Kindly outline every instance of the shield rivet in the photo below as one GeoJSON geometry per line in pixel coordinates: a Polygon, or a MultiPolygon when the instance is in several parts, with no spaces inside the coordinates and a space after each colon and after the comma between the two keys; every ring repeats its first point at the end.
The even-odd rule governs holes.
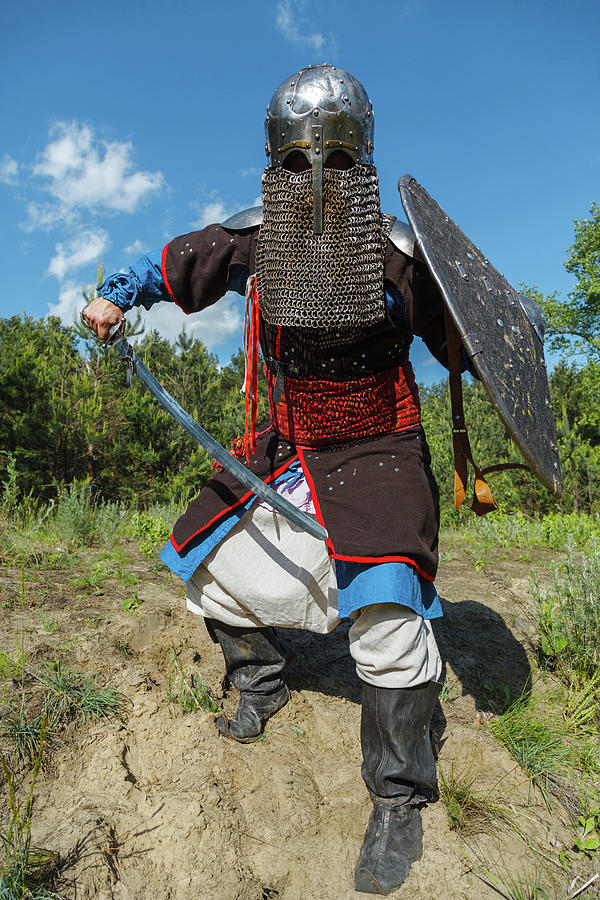
{"type": "Polygon", "coordinates": [[[497,324],[501,327],[503,327],[504,324],[502,319],[498,318],[497,320],[497,324]]]}

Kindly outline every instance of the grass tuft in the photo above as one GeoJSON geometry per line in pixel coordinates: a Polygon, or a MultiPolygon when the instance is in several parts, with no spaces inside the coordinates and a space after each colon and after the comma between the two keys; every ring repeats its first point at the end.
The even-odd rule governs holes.
{"type": "Polygon", "coordinates": [[[43,686],[45,696],[44,707],[50,721],[55,724],[82,719],[85,723],[119,714],[123,705],[123,698],[119,691],[113,688],[101,690],[96,686],[96,676],[78,673],[62,668],[61,663],[46,664],[46,671],[35,675],[36,680],[43,686]]]}
{"type": "Polygon", "coordinates": [[[506,900],[550,900],[550,896],[542,886],[543,873],[538,871],[531,875],[524,873],[520,875],[514,875],[507,870],[503,872],[501,877],[484,868],[483,872],[492,882],[506,900]]]}
{"type": "Polygon", "coordinates": [[[222,713],[221,709],[212,697],[208,689],[203,683],[200,673],[196,671],[192,671],[182,666],[177,651],[173,650],[171,661],[174,671],[169,678],[168,687],[168,694],[170,701],[177,704],[182,710],[184,714],[200,710],[211,714],[222,713]]]}
{"type": "Polygon", "coordinates": [[[444,805],[450,829],[465,837],[500,827],[512,828],[512,817],[508,809],[491,799],[489,792],[485,795],[474,789],[476,778],[470,768],[462,772],[456,772],[453,762],[448,771],[439,766],[439,783],[440,797],[444,805]]]}
{"type": "Polygon", "coordinates": [[[59,895],[48,889],[55,877],[59,861],[59,855],[54,851],[33,847],[31,843],[31,821],[35,786],[41,764],[46,738],[46,717],[42,716],[39,722],[39,728],[36,742],[37,747],[30,786],[24,799],[18,799],[19,787],[14,773],[3,756],[0,754],[0,762],[8,790],[7,804],[8,814],[6,825],[0,831],[0,900],[60,900],[59,895]]]}
{"type": "Polygon", "coordinates": [[[597,771],[600,760],[600,749],[594,733],[587,734],[563,716],[542,717],[536,701],[532,698],[521,697],[502,715],[489,724],[495,738],[511,755],[541,792],[549,809],[551,808],[550,794],[558,798],[573,815],[578,815],[582,808],[582,794],[586,793],[590,775],[597,771]]]}

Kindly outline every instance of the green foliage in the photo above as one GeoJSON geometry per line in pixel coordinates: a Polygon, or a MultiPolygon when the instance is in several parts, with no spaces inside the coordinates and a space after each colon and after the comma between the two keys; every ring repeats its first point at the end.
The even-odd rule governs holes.
{"type": "Polygon", "coordinates": [[[44,715],[40,713],[36,715],[30,713],[27,709],[23,697],[17,709],[8,708],[0,720],[0,736],[6,739],[20,767],[26,763],[33,765],[41,752],[41,730],[43,721],[45,737],[50,737],[55,733],[50,729],[46,729],[44,715]]]}
{"type": "Polygon", "coordinates": [[[469,517],[459,529],[455,529],[452,533],[463,538],[465,543],[482,550],[501,548],[520,548],[530,546],[537,546],[560,550],[573,546],[583,549],[593,547],[600,539],[600,516],[596,514],[551,512],[538,519],[531,519],[520,512],[508,513],[499,510],[491,513],[482,518],[469,517]]]}
{"type": "Polygon", "coordinates": [[[177,704],[182,710],[184,714],[190,712],[201,711],[214,714],[222,712],[203,683],[200,673],[196,671],[192,671],[182,666],[178,652],[173,648],[171,659],[173,671],[169,678],[168,687],[168,694],[170,701],[177,704]]]}
{"type": "Polygon", "coordinates": [[[457,773],[453,763],[448,771],[439,765],[439,779],[440,797],[444,805],[450,829],[465,837],[481,832],[487,832],[493,829],[513,827],[513,819],[508,809],[492,799],[489,792],[484,794],[475,789],[476,777],[470,769],[457,773]]]}
{"type": "Polygon", "coordinates": [[[137,537],[141,539],[137,548],[146,556],[151,557],[155,555],[158,548],[165,544],[169,537],[171,532],[173,517],[159,509],[154,509],[142,511],[136,516],[134,529],[137,537]]]}
{"type": "Polygon", "coordinates": [[[597,808],[579,817],[578,824],[580,825],[581,831],[576,840],[576,846],[578,850],[590,854],[596,851],[600,848],[600,808],[597,808]]]}
{"type": "Polygon", "coordinates": [[[81,720],[85,723],[119,714],[123,704],[123,697],[115,688],[99,689],[94,675],[73,672],[63,668],[60,662],[45,665],[45,670],[33,676],[43,689],[44,699],[44,714],[54,727],[73,721],[81,720]]]}
{"type": "Polygon", "coordinates": [[[137,593],[134,595],[126,598],[122,601],[121,606],[123,610],[131,613],[135,613],[139,612],[140,607],[143,601],[137,593]]]}
{"type": "MultiPolygon", "coordinates": [[[[7,512],[31,495],[44,501],[61,495],[65,518],[69,517],[83,538],[92,527],[107,528],[119,518],[119,503],[135,500],[145,506],[157,502],[178,502],[197,491],[210,476],[211,460],[157,403],[135,377],[127,389],[124,366],[92,336],[79,327],[66,328],[53,316],[43,320],[14,317],[0,320],[0,447],[0,477],[3,509],[7,512]],[[100,505],[100,500],[116,502],[117,506],[100,505]],[[86,513],[86,505],[95,509],[93,518],[86,513]]],[[[244,431],[244,404],[239,392],[245,364],[240,353],[225,367],[219,368],[216,357],[208,353],[201,342],[183,334],[173,346],[154,331],[138,340],[137,352],[176,400],[225,446],[244,431]]],[[[266,408],[264,383],[259,396],[259,415],[264,416],[266,408]]]]}
{"type": "Polygon", "coordinates": [[[575,220],[575,240],[564,268],[576,279],[575,287],[568,295],[567,300],[563,300],[555,293],[543,298],[536,286],[523,288],[525,292],[543,307],[547,320],[547,338],[550,349],[575,352],[590,360],[600,361],[600,205],[592,202],[589,219],[575,220]]]}
{"type": "Polygon", "coordinates": [[[60,900],[59,895],[49,890],[47,886],[53,881],[59,859],[58,854],[53,851],[33,847],[31,843],[31,823],[35,786],[41,765],[46,735],[46,724],[45,717],[41,717],[38,726],[38,733],[31,780],[24,798],[19,798],[20,788],[15,774],[4,757],[0,754],[0,763],[8,790],[7,803],[8,816],[6,824],[0,831],[0,841],[2,852],[0,863],[0,900],[60,900]]]}
{"type": "Polygon", "coordinates": [[[43,724],[44,740],[48,741],[57,736],[68,722],[88,722],[118,714],[123,707],[123,696],[114,688],[99,689],[95,675],[74,672],[63,668],[60,662],[48,663],[41,672],[29,670],[17,652],[14,656],[5,655],[5,669],[2,673],[4,685],[0,713],[0,735],[19,765],[34,764],[41,752],[40,739],[43,724]],[[17,684],[18,690],[15,695],[9,690],[8,677],[17,684]]]}
{"type": "Polygon", "coordinates": [[[550,807],[549,794],[558,797],[565,806],[575,812],[581,810],[582,797],[588,789],[590,776],[595,778],[600,766],[600,748],[594,728],[585,733],[577,722],[553,710],[542,710],[538,702],[532,697],[521,696],[505,712],[489,724],[495,738],[510,754],[539,789],[550,807]]]}
{"type": "Polygon", "coordinates": [[[596,545],[591,551],[578,559],[571,548],[564,562],[553,568],[553,584],[544,592],[534,578],[532,582],[532,595],[536,605],[542,650],[546,657],[551,660],[559,673],[567,683],[575,676],[581,681],[600,678],[600,578],[600,546],[596,545]]]}
{"type": "Polygon", "coordinates": [[[550,900],[550,895],[543,888],[543,871],[538,871],[533,874],[525,873],[515,876],[505,865],[501,873],[496,874],[484,868],[482,870],[486,876],[491,879],[501,896],[508,900],[550,900]]]}

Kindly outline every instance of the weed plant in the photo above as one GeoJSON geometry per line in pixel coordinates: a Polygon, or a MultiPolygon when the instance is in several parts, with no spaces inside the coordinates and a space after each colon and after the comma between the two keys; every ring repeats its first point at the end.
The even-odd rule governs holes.
{"type": "Polygon", "coordinates": [[[17,695],[9,696],[6,679],[4,683],[3,705],[0,711],[0,735],[19,767],[34,763],[40,752],[39,746],[41,723],[45,722],[45,739],[50,743],[69,722],[82,722],[86,723],[118,714],[123,707],[123,698],[115,688],[101,689],[97,686],[95,676],[65,670],[58,662],[48,665],[43,672],[32,672],[23,666],[20,670],[20,681],[17,695]]]}
{"type": "Polygon", "coordinates": [[[112,688],[101,690],[96,686],[96,676],[72,672],[63,668],[60,661],[47,666],[45,671],[33,676],[43,689],[44,710],[49,722],[56,726],[71,721],[82,720],[86,723],[118,714],[123,706],[123,698],[117,690],[112,688]]]}
{"type": "Polygon", "coordinates": [[[575,675],[582,684],[591,679],[597,685],[600,672],[600,545],[596,545],[578,560],[571,545],[568,550],[566,560],[553,568],[553,584],[548,590],[542,590],[536,580],[532,577],[531,588],[532,596],[536,606],[543,655],[552,665],[561,679],[568,684],[575,675]]]}
{"type": "Polygon", "coordinates": [[[589,548],[600,542],[600,514],[593,514],[552,512],[540,519],[531,519],[519,512],[509,514],[498,510],[482,518],[468,517],[462,526],[447,529],[447,534],[466,540],[471,545],[484,549],[538,546],[559,550],[565,550],[572,546],[582,549],[589,548]]]}
{"type": "Polygon", "coordinates": [[[189,670],[182,666],[177,651],[173,650],[171,661],[174,670],[169,678],[168,687],[168,694],[170,701],[178,705],[182,710],[184,714],[200,710],[211,714],[222,713],[221,709],[212,697],[208,689],[203,683],[200,673],[189,670]]]}
{"type": "Polygon", "coordinates": [[[31,824],[35,785],[39,774],[46,737],[46,721],[43,715],[40,720],[36,744],[37,748],[29,788],[24,799],[18,799],[19,787],[16,776],[4,757],[0,754],[0,762],[8,791],[7,801],[8,815],[6,824],[0,831],[1,856],[0,861],[0,900],[60,900],[60,896],[47,888],[54,881],[59,860],[58,854],[53,851],[33,847],[31,843],[31,824]]]}
{"type": "Polygon", "coordinates": [[[475,789],[476,777],[470,769],[456,773],[453,763],[448,771],[439,765],[439,783],[440,797],[445,807],[448,823],[451,829],[464,837],[500,828],[510,830],[513,826],[513,819],[508,809],[492,799],[489,792],[482,794],[475,789]]]}
{"type": "Polygon", "coordinates": [[[587,733],[582,729],[581,724],[562,715],[548,713],[543,717],[536,699],[522,696],[502,715],[491,722],[490,727],[495,738],[510,754],[521,767],[535,785],[539,787],[550,809],[550,795],[557,797],[574,816],[582,811],[583,797],[592,787],[600,767],[600,747],[597,740],[597,734],[592,730],[587,733]]]}
{"type": "Polygon", "coordinates": [[[519,876],[513,874],[505,867],[501,874],[496,874],[483,867],[482,872],[491,880],[501,896],[509,900],[550,900],[550,896],[542,886],[543,872],[538,871],[531,875],[523,873],[519,876]]]}
{"type": "Polygon", "coordinates": [[[151,557],[168,540],[172,523],[181,513],[183,505],[174,503],[158,504],[143,510],[119,502],[94,501],[90,481],[75,481],[59,489],[56,498],[44,504],[36,501],[32,496],[20,497],[16,477],[16,468],[9,461],[6,480],[0,486],[0,523],[5,539],[0,550],[0,564],[13,566],[46,565],[52,568],[61,568],[73,564],[73,551],[90,546],[109,546],[112,554],[116,540],[129,538],[137,540],[140,551],[151,557]]]}

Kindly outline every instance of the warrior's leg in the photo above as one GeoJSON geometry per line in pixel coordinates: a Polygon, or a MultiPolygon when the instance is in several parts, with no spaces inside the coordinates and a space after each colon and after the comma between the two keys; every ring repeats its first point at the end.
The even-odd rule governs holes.
{"type": "Polygon", "coordinates": [[[221,645],[227,673],[231,682],[238,691],[240,696],[238,708],[233,719],[229,720],[223,715],[217,719],[216,726],[220,733],[241,742],[252,742],[259,738],[268,719],[289,701],[289,692],[281,676],[286,660],[273,628],[256,628],[232,626],[214,619],[204,619],[211,637],[221,645]]]}
{"type": "Polygon", "coordinates": [[[405,607],[395,604],[379,604],[363,609],[350,634],[352,655],[363,683],[362,697],[361,740],[363,756],[362,775],[371,796],[373,807],[355,871],[356,890],[371,893],[386,894],[403,884],[412,864],[422,856],[422,831],[420,807],[435,791],[436,771],[429,730],[440,687],[441,661],[429,623],[405,607]]]}

